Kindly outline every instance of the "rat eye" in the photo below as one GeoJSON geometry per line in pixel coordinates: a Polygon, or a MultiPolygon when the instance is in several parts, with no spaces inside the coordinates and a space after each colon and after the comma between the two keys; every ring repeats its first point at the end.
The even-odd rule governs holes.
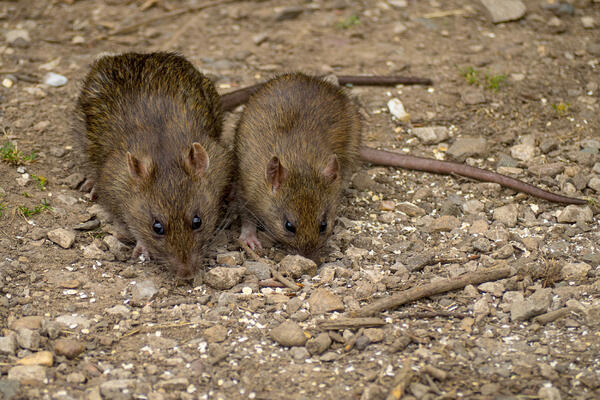
{"type": "Polygon", "coordinates": [[[200,217],[196,215],[193,217],[192,224],[192,229],[194,230],[198,229],[202,225],[202,221],[200,217]]]}
{"type": "Polygon", "coordinates": [[[155,220],[152,227],[153,227],[154,232],[159,235],[164,235],[165,231],[163,226],[162,223],[157,220],[155,220]]]}
{"type": "Polygon", "coordinates": [[[326,220],[322,220],[320,224],[320,232],[322,233],[326,231],[327,227],[327,222],[326,220]]]}
{"type": "Polygon", "coordinates": [[[287,229],[285,230],[291,233],[295,233],[296,232],[296,228],[290,221],[286,220],[284,224],[284,228],[287,229]]]}

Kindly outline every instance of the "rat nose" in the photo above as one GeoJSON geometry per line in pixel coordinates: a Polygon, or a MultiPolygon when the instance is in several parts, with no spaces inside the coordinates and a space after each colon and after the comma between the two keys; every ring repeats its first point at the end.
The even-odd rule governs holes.
{"type": "Polygon", "coordinates": [[[191,279],[192,279],[194,275],[196,270],[194,265],[190,263],[179,263],[175,265],[175,267],[176,273],[178,278],[186,280],[191,279]]]}
{"type": "Polygon", "coordinates": [[[321,261],[320,257],[320,253],[318,249],[316,251],[313,247],[312,249],[305,250],[298,252],[301,254],[300,255],[313,261],[318,265],[316,266],[320,265],[320,261],[321,261]]]}

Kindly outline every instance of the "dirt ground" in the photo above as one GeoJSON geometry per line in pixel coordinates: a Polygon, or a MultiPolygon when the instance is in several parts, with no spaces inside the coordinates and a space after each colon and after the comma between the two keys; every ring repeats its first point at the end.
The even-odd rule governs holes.
{"type": "MultiPolygon", "coordinates": [[[[520,20],[495,25],[480,1],[230,1],[198,11],[199,1],[0,1],[0,25],[5,38],[0,44],[0,104],[2,158],[0,178],[0,398],[27,399],[393,399],[402,398],[543,399],[600,399],[600,260],[597,195],[600,190],[600,73],[600,2],[573,0],[554,7],[546,0],[525,1],[527,12],[520,20]],[[114,241],[111,220],[78,188],[84,175],[71,132],[74,102],[89,64],[103,52],[170,50],[180,52],[211,78],[221,93],[262,81],[279,72],[298,70],[318,74],[397,74],[432,78],[434,86],[366,87],[350,89],[362,109],[366,144],[445,160],[455,153],[461,162],[505,173],[555,192],[591,199],[588,206],[567,207],[467,179],[363,165],[345,194],[336,228],[317,274],[296,279],[304,285],[298,293],[271,285],[266,264],[248,264],[236,243],[240,222],[236,219],[222,232],[194,281],[179,282],[161,265],[129,259],[131,248],[114,241]],[[318,321],[335,319],[402,290],[477,271],[510,267],[511,277],[418,300],[378,314],[375,326],[323,328],[318,321]],[[228,289],[215,289],[204,272],[227,263],[241,275],[228,289]],[[386,103],[397,97],[411,115],[410,123],[395,120],[386,103]],[[445,136],[431,142],[416,137],[415,128],[441,126],[445,136]],[[287,321],[280,330],[301,334],[294,345],[285,346],[272,330],[287,321]],[[48,72],[64,75],[69,81],[59,88],[43,83],[48,72]],[[474,148],[462,138],[484,139],[474,148]],[[55,244],[59,227],[66,248],[55,244]]],[[[230,137],[240,109],[228,115],[225,136],[230,137]]],[[[265,255],[278,263],[286,251],[274,246],[265,255]]]]}

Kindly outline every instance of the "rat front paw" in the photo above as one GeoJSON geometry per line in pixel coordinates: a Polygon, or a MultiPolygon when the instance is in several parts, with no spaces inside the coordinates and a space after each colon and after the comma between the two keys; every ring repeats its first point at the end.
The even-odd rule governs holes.
{"type": "Polygon", "coordinates": [[[143,244],[139,241],[138,241],[132,253],[132,258],[137,259],[140,255],[143,256],[146,261],[150,260],[150,254],[149,252],[143,244]]]}
{"type": "Polygon", "coordinates": [[[256,232],[242,232],[239,239],[244,243],[250,248],[253,250],[259,249],[263,249],[261,243],[256,234],[256,232]]]}

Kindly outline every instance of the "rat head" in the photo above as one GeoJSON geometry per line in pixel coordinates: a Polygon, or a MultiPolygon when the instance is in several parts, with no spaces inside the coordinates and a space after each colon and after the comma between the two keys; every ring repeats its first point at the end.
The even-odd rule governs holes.
{"type": "Polygon", "coordinates": [[[149,157],[137,156],[128,151],[126,155],[128,178],[132,189],[127,202],[130,208],[125,214],[126,223],[138,242],[157,260],[167,263],[179,277],[188,278],[194,273],[206,249],[213,239],[218,220],[221,202],[227,188],[228,180],[229,156],[223,149],[223,154],[210,159],[206,149],[199,143],[193,143],[181,153],[159,163],[149,157]]]}
{"type": "Polygon", "coordinates": [[[339,161],[336,155],[332,154],[323,159],[316,168],[312,168],[306,163],[297,163],[293,166],[286,166],[282,160],[274,156],[268,163],[265,170],[265,174],[270,207],[264,211],[263,220],[266,230],[281,242],[291,247],[307,258],[317,259],[320,251],[333,229],[336,213],[336,208],[342,187],[339,161]]]}

